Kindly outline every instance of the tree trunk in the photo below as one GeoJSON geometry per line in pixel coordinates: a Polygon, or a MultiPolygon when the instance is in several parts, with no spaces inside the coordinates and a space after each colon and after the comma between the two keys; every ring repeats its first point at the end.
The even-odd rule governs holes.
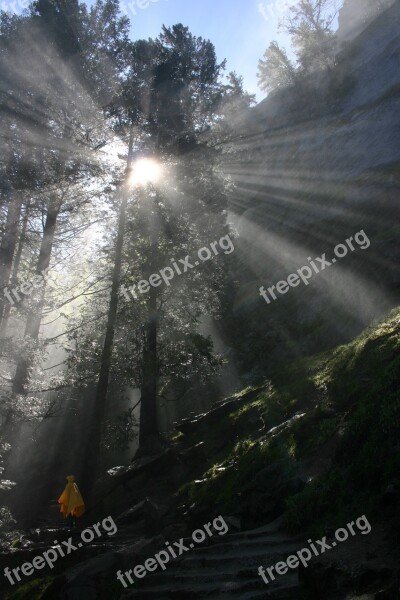
{"type": "MultiPolygon", "coordinates": [[[[17,284],[18,273],[21,260],[29,217],[30,202],[28,199],[25,209],[24,217],[22,223],[21,233],[20,233],[18,246],[14,261],[10,284],[10,288],[13,289],[17,284]]],[[[11,303],[7,302],[5,308],[3,302],[0,306],[0,338],[6,337],[8,321],[11,309],[11,303]]]]}
{"type": "Polygon", "coordinates": [[[146,325],[146,336],[143,354],[143,381],[141,391],[140,427],[139,432],[139,442],[141,449],[147,442],[151,443],[151,438],[158,436],[157,403],[158,358],[157,351],[157,324],[158,320],[157,307],[157,290],[152,286],[149,292],[148,321],[146,325]]]}
{"type": "MultiPolygon", "coordinates": [[[[53,200],[48,210],[36,269],[36,274],[39,275],[49,267],[57,221],[58,216],[61,204],[59,200],[53,200]]],[[[35,311],[28,315],[24,335],[25,338],[29,338],[35,342],[38,340],[45,294],[45,282],[37,292],[38,300],[35,307],[35,311]]],[[[18,360],[15,376],[13,382],[12,391],[16,394],[22,394],[26,393],[26,386],[29,379],[32,362],[32,356],[23,356],[18,360]]]]}
{"type": "Polygon", "coordinates": [[[21,212],[22,202],[22,195],[20,192],[17,197],[10,196],[5,229],[0,248],[0,289],[2,296],[0,300],[0,323],[1,325],[6,307],[9,303],[4,296],[4,290],[9,284],[12,266],[18,235],[18,230],[21,212]]]}
{"type": "MultiPolygon", "coordinates": [[[[145,341],[143,353],[143,358],[139,436],[139,445],[141,450],[152,451],[152,444],[159,435],[158,426],[157,409],[158,367],[158,346],[157,342],[158,328],[158,313],[157,304],[158,290],[152,286],[149,291],[148,312],[148,317],[146,325],[145,341]]],[[[147,279],[157,271],[158,237],[159,228],[158,199],[156,192],[154,212],[154,217],[149,224],[149,231],[152,240],[148,267],[147,279]]]]}

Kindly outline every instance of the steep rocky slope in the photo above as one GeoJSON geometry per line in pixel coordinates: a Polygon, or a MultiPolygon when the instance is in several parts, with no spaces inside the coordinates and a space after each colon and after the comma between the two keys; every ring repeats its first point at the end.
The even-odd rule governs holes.
{"type": "Polygon", "coordinates": [[[396,2],[375,19],[342,49],[333,72],[314,75],[297,86],[272,94],[253,109],[226,158],[225,169],[237,186],[231,196],[232,219],[239,232],[236,254],[241,270],[239,285],[232,303],[234,317],[226,321],[225,331],[247,374],[255,363],[262,363],[264,370],[284,357],[308,354],[348,340],[359,333],[370,321],[398,304],[400,284],[398,265],[400,258],[399,202],[400,186],[400,3],[396,2]],[[360,230],[364,230],[371,243],[369,250],[352,252],[332,269],[327,269],[306,286],[302,285],[268,305],[260,298],[259,287],[274,285],[308,263],[308,257],[331,256],[333,248],[360,230]]]}
{"type": "MultiPolygon", "coordinates": [[[[364,593],[369,600],[398,599],[400,520],[399,444],[400,418],[399,378],[400,374],[400,310],[396,310],[349,344],[288,365],[258,387],[247,390],[215,406],[212,411],[177,424],[178,433],[154,454],[135,459],[129,467],[115,467],[97,482],[98,506],[84,517],[81,530],[111,514],[119,529],[113,537],[104,536],[57,562],[54,571],[46,570],[41,578],[22,585],[13,593],[6,581],[1,581],[2,593],[7,600],[35,599],[184,598],[284,598],[291,600],[317,597],[352,600],[364,593]],[[266,589],[257,568],[270,565],[305,547],[309,538],[331,540],[334,530],[366,514],[373,529],[368,536],[358,535],[323,556],[313,559],[308,567],[293,570],[266,589]],[[115,577],[118,570],[132,569],[165,548],[165,543],[183,539],[189,545],[191,533],[222,514],[230,530],[223,537],[215,535],[166,566],[125,590],[115,577]]],[[[55,527],[26,532],[20,543],[4,546],[1,558],[2,566],[11,568],[42,553],[56,539],[66,539],[69,534],[55,527]]],[[[79,529],[71,534],[77,540],[79,529]]]]}

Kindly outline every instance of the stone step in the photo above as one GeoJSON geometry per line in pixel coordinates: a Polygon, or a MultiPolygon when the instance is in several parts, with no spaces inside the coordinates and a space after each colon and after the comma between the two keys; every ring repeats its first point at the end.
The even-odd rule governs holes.
{"type": "Polygon", "coordinates": [[[154,586],[146,586],[142,585],[136,589],[130,589],[123,592],[121,599],[127,599],[132,598],[144,600],[157,598],[157,600],[161,600],[161,598],[175,599],[184,598],[186,599],[219,598],[240,600],[246,596],[250,598],[257,594],[262,598],[281,599],[293,597],[298,587],[298,582],[297,575],[293,575],[283,578],[273,586],[266,586],[260,577],[255,578],[242,582],[232,579],[226,579],[223,581],[207,580],[193,584],[178,583],[175,579],[171,578],[169,582],[162,585],[154,586]]]}
{"type": "Polygon", "coordinates": [[[239,560],[243,565],[250,566],[255,564],[260,565],[266,565],[273,564],[282,559],[282,557],[292,554],[299,550],[299,543],[289,543],[285,544],[280,544],[275,547],[270,548],[266,546],[257,546],[245,549],[238,548],[235,550],[228,551],[224,554],[219,552],[213,555],[211,548],[209,553],[200,554],[192,553],[174,561],[179,564],[181,569],[188,569],[203,568],[207,566],[214,568],[218,566],[226,565],[239,560]]]}
{"type": "Polygon", "coordinates": [[[194,587],[205,582],[213,582],[217,587],[230,582],[232,586],[239,587],[245,589],[251,583],[250,588],[263,589],[267,587],[271,589],[279,588],[285,585],[297,585],[297,572],[293,571],[284,576],[278,578],[267,586],[258,574],[258,569],[252,569],[236,571],[233,568],[229,571],[225,570],[221,572],[214,569],[213,570],[207,569],[193,573],[189,573],[169,571],[164,572],[162,576],[147,576],[144,580],[134,583],[133,587],[137,586],[140,589],[146,589],[155,587],[166,588],[170,587],[172,582],[176,585],[182,586],[188,588],[194,587]]]}
{"type": "MultiPolygon", "coordinates": [[[[284,535],[266,535],[266,536],[240,540],[238,541],[232,541],[229,537],[217,539],[214,543],[206,545],[204,544],[187,543],[184,545],[191,548],[187,553],[199,555],[207,554],[209,556],[216,556],[219,554],[230,552],[246,552],[252,550],[267,548],[275,549],[280,546],[291,546],[298,545],[300,550],[304,542],[304,538],[289,538],[284,535]]],[[[185,554],[181,556],[186,556],[186,552],[185,554]]]]}
{"type": "Polygon", "coordinates": [[[206,579],[211,579],[214,581],[221,581],[234,579],[238,581],[246,581],[254,578],[257,574],[258,566],[256,570],[255,568],[238,569],[238,565],[233,564],[226,566],[223,570],[208,568],[193,572],[176,569],[167,569],[164,571],[158,571],[148,575],[141,582],[151,585],[155,584],[160,585],[171,581],[172,578],[175,581],[183,582],[187,584],[200,582],[206,579]]]}

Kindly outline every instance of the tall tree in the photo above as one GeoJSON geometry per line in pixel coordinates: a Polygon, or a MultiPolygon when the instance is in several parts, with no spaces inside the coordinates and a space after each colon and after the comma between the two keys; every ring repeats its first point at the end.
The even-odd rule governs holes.
{"type": "Polygon", "coordinates": [[[339,11],[339,0],[301,0],[296,4],[290,7],[288,17],[282,21],[281,28],[290,35],[300,68],[309,73],[319,69],[328,68],[334,65],[336,52],[336,40],[333,28],[334,23],[339,11]]]}
{"type": "MultiPolygon", "coordinates": [[[[164,27],[161,34],[154,45],[151,41],[147,52],[143,52],[143,43],[133,48],[134,65],[139,60],[145,67],[144,71],[147,75],[145,85],[147,102],[140,106],[146,110],[142,117],[145,129],[150,133],[150,145],[161,160],[171,162],[178,157],[196,151],[201,133],[211,126],[216,114],[223,93],[220,78],[225,63],[218,64],[214,48],[210,42],[193,36],[188,29],[179,24],[171,28],[164,27]],[[153,68],[143,60],[152,60],[153,68]]],[[[158,436],[157,413],[157,384],[159,372],[159,360],[157,343],[159,322],[158,289],[153,286],[149,293],[142,363],[143,372],[141,396],[140,442],[142,446],[153,437],[158,436]]],[[[169,233],[173,231],[172,224],[168,222],[167,210],[160,210],[162,203],[157,192],[155,198],[156,204],[154,208],[155,222],[160,221],[159,227],[168,228],[169,233]]],[[[161,235],[159,239],[152,242],[145,272],[151,272],[155,262],[161,263],[160,249],[161,235]],[[155,251],[158,257],[154,261],[155,251]]],[[[174,219],[173,225],[179,232],[178,219],[174,219]]],[[[152,226],[152,235],[156,235],[152,226]]],[[[171,233],[171,241],[175,239],[171,233]]],[[[174,235],[180,236],[175,230],[174,235]]]]}
{"type": "MultiPolygon", "coordinates": [[[[139,134],[134,148],[139,156],[150,153],[164,166],[165,170],[181,189],[175,201],[170,196],[167,185],[132,190],[129,204],[134,213],[130,213],[125,251],[128,266],[124,284],[130,284],[135,276],[148,277],[170,262],[171,255],[179,251],[183,254],[188,248],[188,231],[193,232],[193,241],[212,240],[226,232],[224,210],[226,202],[224,186],[215,170],[215,151],[207,147],[203,138],[217,118],[217,114],[224,91],[220,78],[224,65],[217,63],[214,49],[211,43],[190,34],[187,28],[177,25],[170,29],[164,28],[158,40],[140,41],[132,45],[122,95],[109,105],[109,112],[116,125],[116,130],[123,136],[133,128],[139,134]],[[190,227],[190,217],[194,217],[199,226],[199,231],[190,227]],[[132,244],[128,236],[136,240],[132,244]]],[[[167,306],[166,294],[152,287],[138,307],[120,307],[119,314],[132,321],[133,333],[128,335],[131,352],[131,373],[126,380],[141,387],[140,441],[142,446],[158,436],[157,407],[159,398],[163,351],[162,336],[162,307],[167,306]],[[138,323],[142,323],[137,336],[138,323]]],[[[97,388],[95,413],[104,414],[106,377],[101,391],[97,388]]],[[[86,370],[91,367],[82,358],[71,363],[86,370]]],[[[196,323],[200,313],[195,310],[191,319],[196,323]]],[[[104,371],[104,360],[100,357],[100,372],[104,371]]],[[[210,348],[204,345],[202,350],[205,357],[210,348]]],[[[114,354],[115,360],[119,340],[117,336],[114,354]]],[[[191,347],[199,338],[191,337],[191,347]]],[[[115,366],[111,365],[111,376],[115,371],[115,366]]],[[[91,331],[89,335],[91,340],[96,333],[91,331]]],[[[201,294],[198,288],[195,292],[198,298],[201,294]]],[[[102,426],[97,420],[93,427],[102,426]]]]}
{"type": "MultiPolygon", "coordinates": [[[[34,183],[36,193],[40,189],[44,208],[42,237],[33,272],[37,276],[49,267],[60,218],[65,223],[67,216],[86,204],[88,199],[71,200],[70,192],[100,172],[100,164],[91,146],[98,147],[98,141],[107,136],[102,103],[107,103],[115,92],[115,88],[109,62],[106,69],[98,65],[99,58],[118,53],[120,44],[126,34],[127,20],[118,21],[117,1],[98,2],[88,15],[86,5],[59,0],[39,0],[32,4],[29,15],[9,23],[3,16],[1,47],[1,69],[5,77],[3,112],[14,127],[24,128],[22,152],[37,153],[41,158],[41,171],[34,183]],[[102,34],[102,42],[95,47],[94,34],[109,27],[112,15],[117,27],[107,35],[102,34]],[[30,105],[25,104],[26,92],[31,96],[30,105]],[[109,44],[113,34],[117,37],[114,44],[109,44]]],[[[19,357],[13,383],[14,394],[26,393],[34,360],[33,349],[38,346],[39,333],[45,298],[45,289],[43,285],[30,299],[24,333],[26,348],[19,357]]],[[[13,203],[14,212],[19,204],[13,203]]]]}
{"type": "Polygon", "coordinates": [[[266,92],[296,83],[300,77],[322,69],[329,69],[334,66],[337,49],[336,38],[333,27],[338,13],[339,0],[301,0],[289,7],[289,15],[279,23],[280,30],[289,35],[296,57],[296,64],[292,63],[285,50],[275,40],[270,44],[263,57],[259,62],[258,73],[259,87],[266,92]]]}
{"type": "Polygon", "coordinates": [[[273,90],[290,86],[294,84],[296,80],[296,69],[288,57],[286,52],[276,41],[272,41],[265,53],[263,58],[259,62],[257,75],[259,82],[259,87],[266,93],[273,90]]]}

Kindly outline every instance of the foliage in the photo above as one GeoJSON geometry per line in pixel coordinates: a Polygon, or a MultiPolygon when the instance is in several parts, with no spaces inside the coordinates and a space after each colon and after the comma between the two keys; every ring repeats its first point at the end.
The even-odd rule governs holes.
{"type": "Polygon", "coordinates": [[[30,600],[39,600],[46,594],[46,590],[52,585],[56,578],[53,576],[48,576],[30,580],[29,582],[22,583],[18,586],[16,590],[8,591],[5,596],[5,600],[23,600],[29,597],[30,600]]]}
{"type": "Polygon", "coordinates": [[[333,66],[336,52],[335,37],[332,29],[334,21],[338,13],[339,0],[299,0],[301,1],[290,7],[287,19],[282,21],[281,29],[290,35],[300,69],[307,73],[333,66]]]}
{"type": "MultiPolygon", "coordinates": [[[[7,442],[0,440],[0,478],[3,474],[5,469],[3,465],[4,465],[5,454],[10,451],[11,447],[7,442]]],[[[14,482],[4,479],[0,479],[0,490],[5,491],[10,490],[15,484],[14,482]]]]}
{"type": "Polygon", "coordinates": [[[203,505],[216,504],[220,509],[235,511],[238,496],[260,470],[280,459],[296,468],[305,458],[309,462],[334,440],[336,451],[331,451],[332,467],[313,478],[303,491],[288,497],[285,515],[286,527],[293,532],[306,528],[309,533],[317,536],[337,527],[363,513],[370,514],[377,510],[388,483],[398,480],[400,465],[398,434],[400,427],[400,400],[398,383],[400,374],[400,309],[396,309],[382,322],[373,325],[350,343],[311,357],[297,360],[274,372],[272,378],[261,386],[256,401],[252,400],[231,416],[231,420],[236,421],[252,407],[257,406],[263,416],[266,430],[279,425],[300,411],[305,413],[304,417],[293,422],[289,428],[281,428],[273,437],[264,434],[230,443],[222,456],[204,474],[201,480],[189,483],[180,490],[181,501],[203,505]]]}
{"type": "MultiPolygon", "coordinates": [[[[116,67],[117,47],[123,46],[127,31],[127,20],[118,21],[118,4],[113,1],[100,2],[88,13],[85,5],[77,2],[55,4],[46,0],[39,0],[31,5],[24,15],[10,19],[2,12],[0,40],[0,71],[7,84],[7,100],[2,105],[2,133],[0,170],[3,176],[2,181],[7,190],[7,216],[13,211],[27,218],[26,230],[18,223],[13,237],[19,244],[8,244],[7,267],[3,251],[1,270],[1,287],[11,279],[12,287],[29,282],[44,265],[50,264],[58,285],[46,287],[11,306],[1,307],[1,337],[5,337],[8,318],[11,314],[12,332],[6,339],[7,354],[2,352],[2,368],[11,377],[3,378],[2,413],[7,421],[46,417],[52,407],[41,392],[49,378],[40,368],[46,351],[51,352],[53,340],[39,339],[40,316],[49,316],[52,323],[57,321],[52,313],[70,305],[83,291],[77,274],[70,288],[64,275],[74,269],[74,256],[82,242],[81,236],[100,215],[104,216],[103,201],[115,170],[93,150],[110,134],[99,100],[116,89],[116,67]],[[12,376],[16,364],[20,372],[26,370],[27,378],[12,376]],[[115,37],[113,46],[111,32],[114,26],[115,37]],[[103,62],[101,67],[98,61],[101,54],[103,62]]],[[[63,383],[55,378],[49,387],[58,388],[63,383]]]]}
{"type": "MultiPolygon", "coordinates": [[[[217,64],[214,48],[210,42],[195,37],[182,24],[170,28],[164,28],[157,39],[132,43],[128,55],[128,65],[120,94],[108,109],[115,122],[116,131],[122,132],[134,128],[136,134],[135,147],[136,152],[155,152],[163,164],[168,181],[145,189],[134,189],[129,193],[122,270],[124,274],[122,281],[126,288],[170,265],[172,258],[182,258],[230,232],[225,220],[229,183],[218,168],[219,152],[207,144],[210,125],[226,121],[228,106],[236,105],[238,111],[251,100],[243,90],[240,79],[232,74],[227,87],[219,80],[225,64],[217,64]]],[[[221,316],[221,300],[227,280],[221,257],[216,258],[173,280],[170,286],[163,286],[156,291],[158,398],[173,400],[182,397],[194,387],[214,380],[222,361],[213,351],[211,340],[199,333],[199,320],[203,315],[221,316]]],[[[126,385],[141,388],[147,377],[145,352],[150,309],[149,295],[141,295],[130,302],[121,296],[115,329],[111,377],[122,388],[126,385]]],[[[78,382],[94,383],[99,370],[109,293],[109,289],[102,286],[103,290],[85,302],[79,314],[71,315],[71,332],[67,348],[69,353],[67,379],[78,382]]],[[[101,280],[109,280],[114,253],[105,251],[96,265],[101,280]]],[[[110,235],[109,244],[112,249],[114,241],[110,235]]]]}
{"type": "Polygon", "coordinates": [[[110,449],[127,450],[132,442],[136,439],[137,435],[138,425],[137,420],[133,413],[133,409],[130,408],[108,420],[105,424],[105,432],[103,440],[104,447],[109,450],[110,449]]]}
{"type": "Polygon", "coordinates": [[[260,88],[266,92],[277,89],[290,86],[302,81],[304,77],[322,70],[330,69],[335,65],[336,49],[336,38],[332,28],[338,9],[338,0],[301,0],[289,7],[289,16],[280,22],[280,29],[290,36],[296,59],[296,64],[292,63],[286,52],[276,41],[272,42],[266,51],[263,59],[259,61],[258,77],[260,88]]]}
{"type": "Polygon", "coordinates": [[[288,57],[285,49],[281,48],[277,42],[273,40],[266,51],[263,58],[259,61],[257,77],[259,81],[259,85],[262,90],[266,92],[294,85],[296,82],[296,69],[288,57]]]}
{"type": "Polygon", "coordinates": [[[16,523],[10,511],[7,507],[0,507],[0,536],[4,535],[4,533],[8,533],[13,530],[16,523]]]}
{"type": "Polygon", "coordinates": [[[370,512],[378,508],[380,499],[387,485],[397,476],[400,466],[400,454],[396,450],[400,425],[400,400],[398,384],[400,369],[399,347],[400,343],[399,310],[395,310],[383,323],[369,329],[350,344],[342,346],[325,356],[315,377],[316,384],[327,396],[328,402],[339,411],[349,413],[341,425],[342,434],[336,460],[336,466],[332,471],[315,479],[312,485],[289,501],[286,520],[289,527],[310,527],[315,521],[315,514],[319,515],[317,526],[321,526],[321,522],[337,526],[339,519],[345,520],[354,516],[354,511],[361,514],[362,510],[370,512]]]}

